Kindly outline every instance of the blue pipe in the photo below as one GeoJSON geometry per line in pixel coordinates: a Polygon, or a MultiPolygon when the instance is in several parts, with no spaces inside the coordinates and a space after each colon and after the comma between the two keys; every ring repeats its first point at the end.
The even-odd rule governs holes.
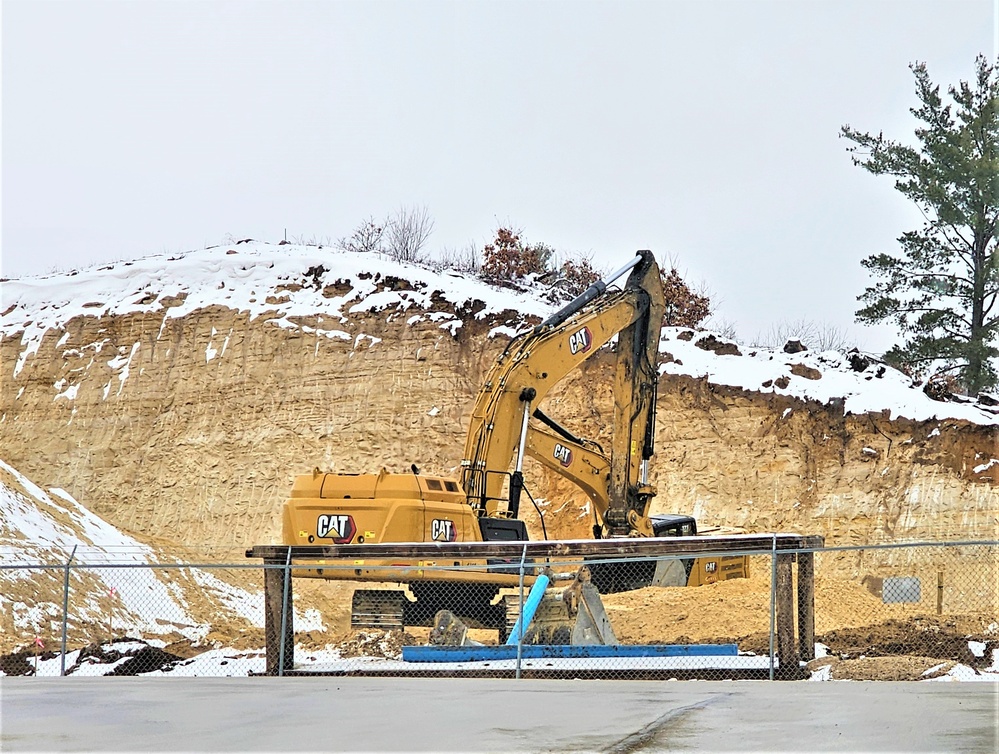
{"type": "Polygon", "coordinates": [[[549,583],[548,575],[540,574],[532,587],[519,616],[507,640],[505,645],[517,645],[521,640],[522,635],[529,626],[540,603],[544,593],[549,583]]]}

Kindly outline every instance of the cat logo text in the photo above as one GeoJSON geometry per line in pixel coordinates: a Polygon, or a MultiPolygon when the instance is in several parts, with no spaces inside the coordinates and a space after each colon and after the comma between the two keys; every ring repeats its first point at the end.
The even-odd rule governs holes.
{"type": "Polygon", "coordinates": [[[579,353],[585,353],[592,347],[592,336],[588,327],[585,327],[569,336],[569,347],[571,354],[575,355],[579,353]]]}
{"type": "Polygon", "coordinates": [[[450,542],[456,541],[457,535],[457,531],[453,521],[446,519],[433,519],[431,523],[431,536],[433,541],[450,542]]]}
{"type": "Polygon", "coordinates": [[[573,457],[572,450],[556,442],[554,449],[553,455],[556,460],[558,460],[563,467],[567,467],[571,465],[573,457]]]}
{"type": "Polygon", "coordinates": [[[353,538],[356,532],[356,527],[352,516],[348,514],[323,514],[318,516],[317,523],[317,537],[332,539],[335,544],[342,544],[349,543],[353,538]]]}

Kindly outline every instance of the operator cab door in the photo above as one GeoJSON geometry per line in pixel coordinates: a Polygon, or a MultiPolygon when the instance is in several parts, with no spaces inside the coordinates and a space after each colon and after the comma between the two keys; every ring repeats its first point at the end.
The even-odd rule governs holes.
{"type": "MultiPolygon", "coordinates": [[[[512,519],[483,517],[478,519],[482,541],[523,542],[529,541],[525,522],[518,519],[512,519]]],[[[500,558],[487,558],[487,564],[490,571],[505,573],[515,573],[520,571],[520,559],[500,558]]],[[[535,562],[534,558],[529,558],[524,562],[532,564],[535,562]]],[[[527,568],[526,573],[534,573],[534,568],[527,568]]]]}

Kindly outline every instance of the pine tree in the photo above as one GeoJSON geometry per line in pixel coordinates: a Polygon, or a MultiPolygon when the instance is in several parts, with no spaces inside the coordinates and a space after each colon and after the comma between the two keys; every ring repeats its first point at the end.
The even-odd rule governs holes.
{"type": "Polygon", "coordinates": [[[991,360],[999,354],[994,344],[999,326],[999,310],[995,307],[999,288],[999,246],[999,70],[981,55],[976,60],[976,80],[947,88],[951,102],[945,103],[938,85],[932,84],[924,62],[911,64],[920,105],[910,111],[921,122],[915,132],[919,149],[843,126],[840,134],[855,144],[848,148],[854,163],[875,175],[895,176],[895,188],[915,204],[926,218],[922,228],[906,232],[899,239],[901,254],[875,253],[861,262],[878,280],[857,299],[866,305],[855,313],[860,323],[894,322],[906,340],[886,353],[886,359],[921,376],[951,372],[969,395],[994,386],[998,377],[991,360]]]}

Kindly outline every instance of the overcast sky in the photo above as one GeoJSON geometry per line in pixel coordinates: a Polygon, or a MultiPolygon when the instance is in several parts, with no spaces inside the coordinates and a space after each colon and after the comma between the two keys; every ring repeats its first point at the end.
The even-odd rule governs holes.
{"type": "Polygon", "coordinates": [[[437,223],[429,249],[485,243],[497,225],[508,223],[566,253],[592,254],[596,263],[610,269],[643,247],[677,260],[688,279],[708,285],[723,319],[749,341],[778,323],[806,319],[847,329],[862,347],[879,351],[892,343],[891,330],[853,325],[856,298],[867,282],[861,258],[897,248],[895,239],[921,219],[892,188],[892,182],[853,167],[838,132],[843,123],[911,142],[915,96],[909,62],[926,61],[932,80],[947,85],[972,76],[975,54],[993,54],[996,0],[752,2],[500,2],[184,1],[2,0],[2,275],[15,277],[152,254],[201,248],[234,238],[328,240],[346,235],[368,216],[382,217],[402,207],[426,207],[437,223]]]}

